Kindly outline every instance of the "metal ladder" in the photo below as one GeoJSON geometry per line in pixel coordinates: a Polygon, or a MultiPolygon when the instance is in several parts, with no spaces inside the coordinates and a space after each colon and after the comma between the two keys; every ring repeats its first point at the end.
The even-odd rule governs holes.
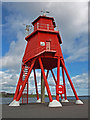
{"type": "MultiPolygon", "coordinates": [[[[23,92],[22,95],[22,104],[25,103],[29,104],[28,103],[28,82],[27,82],[23,92]]],[[[25,66],[23,73],[22,81],[23,80],[24,81],[28,73],[28,66],[25,66]]]]}

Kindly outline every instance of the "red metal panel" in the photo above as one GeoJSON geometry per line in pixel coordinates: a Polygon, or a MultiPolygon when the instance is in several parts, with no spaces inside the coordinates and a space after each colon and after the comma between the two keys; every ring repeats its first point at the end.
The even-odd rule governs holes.
{"type": "Polygon", "coordinates": [[[29,58],[33,56],[35,56],[36,52],[37,52],[38,44],[38,34],[35,34],[35,35],[31,37],[27,44],[26,48],[23,59],[23,62],[29,58]]]}
{"type": "MultiPolygon", "coordinates": [[[[63,56],[62,53],[58,39],[57,35],[52,33],[49,33],[39,32],[38,37],[39,44],[41,41],[45,42],[45,49],[46,47],[46,42],[49,41],[50,41],[50,48],[51,50],[55,50],[56,51],[55,56],[63,56]]],[[[39,50],[38,52],[40,52],[39,50]]]]}
{"type": "MultiPolygon", "coordinates": [[[[23,62],[25,62],[25,61],[34,57],[40,55],[40,53],[41,53],[45,50],[47,49],[46,45],[49,41],[50,47],[49,45],[50,50],[49,51],[51,50],[56,51],[54,55],[54,56],[58,56],[63,57],[61,49],[59,43],[58,38],[56,34],[50,33],[38,32],[38,33],[31,37],[29,41],[28,39],[28,42],[25,52],[23,59],[23,62]]],[[[52,55],[47,54],[50,56],[52,55]]]]}

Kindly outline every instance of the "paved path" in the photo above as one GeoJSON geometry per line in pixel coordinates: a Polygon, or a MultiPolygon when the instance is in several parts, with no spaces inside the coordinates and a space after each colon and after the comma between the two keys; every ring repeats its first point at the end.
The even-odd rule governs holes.
{"type": "Polygon", "coordinates": [[[10,107],[7,105],[2,105],[2,117],[5,118],[88,118],[88,100],[83,100],[84,104],[85,105],[75,105],[75,100],[70,100],[70,102],[68,103],[63,103],[63,107],[61,108],[50,108],[48,107],[48,103],[43,104],[39,104],[33,103],[22,105],[19,107],[10,107]]]}

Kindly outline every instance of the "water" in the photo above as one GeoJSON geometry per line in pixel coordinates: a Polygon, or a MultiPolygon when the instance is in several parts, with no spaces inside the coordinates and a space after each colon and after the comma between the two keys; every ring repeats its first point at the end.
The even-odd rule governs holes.
{"type": "MultiPolygon", "coordinates": [[[[13,98],[5,97],[7,98],[0,98],[0,104],[8,104],[12,102],[13,98]]],[[[35,103],[37,99],[36,97],[32,98],[29,98],[28,101],[30,103],[35,103]]],[[[87,97],[83,96],[82,96],[78,98],[82,100],[85,99],[90,99],[90,97],[85,96],[87,97]]],[[[47,96],[45,99],[45,102],[49,102],[49,98],[47,96]]],[[[70,99],[75,99],[75,97],[67,97],[67,99],[72,100],[70,99]]],[[[56,99],[54,96],[53,99],[56,99]]],[[[21,98],[20,101],[21,103],[21,98]]],[[[60,99],[61,101],[61,98],[60,99]]]]}

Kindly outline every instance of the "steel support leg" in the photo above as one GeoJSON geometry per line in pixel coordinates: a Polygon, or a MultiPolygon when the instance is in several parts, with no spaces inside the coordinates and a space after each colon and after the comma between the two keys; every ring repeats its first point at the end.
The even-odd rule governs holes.
{"type": "Polygon", "coordinates": [[[16,101],[19,101],[23,91],[25,87],[26,83],[28,80],[30,74],[34,65],[35,61],[36,60],[34,60],[31,65],[31,67],[30,67],[27,75],[24,82],[23,83],[22,88],[21,88],[19,93],[16,99],[16,101]]]}
{"type": "MultiPolygon", "coordinates": [[[[57,67],[57,81],[56,90],[56,92],[59,86],[60,78],[60,58],[58,58],[57,67]]],[[[56,93],[56,100],[59,101],[59,94],[56,93]]]]}
{"type": "Polygon", "coordinates": [[[35,69],[33,70],[34,72],[34,77],[36,90],[37,97],[37,101],[39,99],[38,88],[37,87],[37,83],[36,76],[35,69]]]}
{"type": "Polygon", "coordinates": [[[20,82],[22,79],[24,67],[23,67],[21,71],[19,79],[15,93],[13,100],[15,100],[19,92],[20,86],[20,82]]]}
{"type": "MultiPolygon", "coordinates": [[[[49,70],[47,70],[46,79],[48,78],[49,70]]],[[[45,86],[44,85],[44,87],[45,87],[45,86]]]]}
{"type": "Polygon", "coordinates": [[[61,99],[63,99],[62,93],[61,95],[61,99]]]}
{"type": "Polygon", "coordinates": [[[52,70],[51,71],[52,75],[56,84],[57,84],[57,83],[56,79],[52,70]]]}
{"type": "Polygon", "coordinates": [[[64,72],[64,68],[62,66],[62,72],[63,80],[64,90],[65,100],[67,100],[66,91],[65,79],[64,72]]]}
{"type": "Polygon", "coordinates": [[[71,86],[76,98],[76,100],[79,100],[79,98],[76,92],[72,82],[68,73],[64,63],[62,59],[61,58],[61,62],[66,74],[71,86]]]}
{"type": "Polygon", "coordinates": [[[45,83],[47,90],[47,91],[49,98],[50,102],[52,102],[53,101],[49,87],[45,74],[43,66],[41,59],[40,57],[39,60],[39,61],[41,69],[45,83]]]}
{"type": "MultiPolygon", "coordinates": [[[[46,79],[48,78],[49,70],[47,70],[46,79]]],[[[45,87],[45,86],[44,85],[44,87],[45,87]]]]}

